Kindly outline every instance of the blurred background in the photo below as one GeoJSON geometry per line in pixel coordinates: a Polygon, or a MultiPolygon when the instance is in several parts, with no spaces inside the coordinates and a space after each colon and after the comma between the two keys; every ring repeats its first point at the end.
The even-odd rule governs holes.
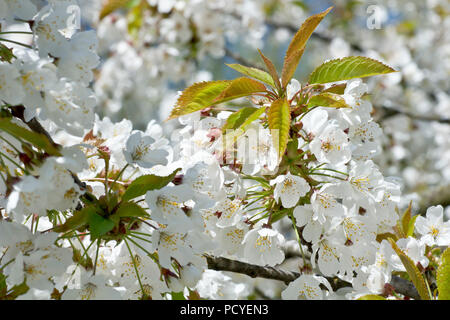
{"type": "MultiPolygon", "coordinates": [[[[93,87],[98,97],[97,113],[117,121],[127,118],[133,121],[135,128],[144,129],[151,119],[161,122],[166,119],[176,100],[178,91],[197,81],[228,79],[237,77],[238,73],[226,66],[225,63],[238,63],[250,66],[262,66],[257,49],[261,49],[280,69],[288,45],[293,35],[307,17],[333,6],[333,10],[320,25],[309,42],[295,77],[303,83],[311,71],[325,60],[352,55],[362,55],[380,60],[396,69],[398,73],[366,79],[374,109],[373,116],[384,129],[383,148],[375,160],[385,175],[400,178],[403,184],[403,207],[413,200],[414,210],[423,213],[428,206],[438,204],[447,206],[446,214],[450,217],[450,32],[450,0],[382,0],[376,1],[270,0],[79,0],[82,16],[82,29],[93,29],[97,32],[102,63],[97,69],[93,87]]],[[[177,125],[176,120],[163,123],[167,134],[177,125]]]]}

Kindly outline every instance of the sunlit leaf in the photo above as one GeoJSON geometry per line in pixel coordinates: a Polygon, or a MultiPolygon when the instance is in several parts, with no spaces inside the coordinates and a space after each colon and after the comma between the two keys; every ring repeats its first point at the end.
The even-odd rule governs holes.
{"type": "Polygon", "coordinates": [[[268,118],[269,126],[275,147],[278,148],[278,157],[280,161],[286,148],[289,137],[290,125],[291,117],[289,104],[286,98],[281,98],[274,101],[270,107],[268,114],[268,118]]]}
{"type": "Polygon", "coordinates": [[[128,201],[134,198],[144,195],[147,191],[161,189],[172,181],[177,173],[181,169],[178,169],[168,176],[159,176],[150,174],[141,176],[137,178],[130,184],[122,197],[122,201],[128,201]]]}
{"type": "Polygon", "coordinates": [[[215,98],[213,102],[217,103],[239,98],[242,97],[249,96],[255,93],[265,92],[266,90],[265,85],[258,81],[246,77],[243,77],[232,80],[228,87],[217,97],[215,98]]]}
{"type": "Polygon", "coordinates": [[[30,143],[36,147],[41,149],[48,153],[48,154],[57,156],[61,155],[59,151],[49,140],[44,134],[39,133],[31,131],[25,128],[14,123],[8,118],[0,118],[0,130],[4,131],[9,134],[17,138],[22,139],[30,143]]]}
{"type": "Polygon", "coordinates": [[[222,130],[224,136],[224,140],[228,147],[230,143],[234,143],[238,137],[245,133],[249,126],[263,114],[266,108],[264,107],[258,108],[250,107],[246,107],[235,112],[229,116],[222,130]]]}
{"type": "Polygon", "coordinates": [[[327,61],[315,69],[311,74],[309,78],[309,84],[326,83],[365,77],[391,73],[397,71],[379,61],[370,58],[359,56],[351,56],[343,58],[327,61]]]}
{"type": "Polygon", "coordinates": [[[365,295],[361,297],[360,297],[356,300],[386,300],[386,298],[382,296],[369,294],[370,295],[365,295]]]}
{"type": "Polygon", "coordinates": [[[450,248],[447,248],[441,256],[441,262],[437,271],[437,276],[436,281],[438,288],[439,295],[438,298],[440,300],[450,300],[450,248]]]}
{"type": "Polygon", "coordinates": [[[177,117],[201,110],[206,108],[214,104],[214,100],[230,85],[231,81],[227,80],[222,81],[216,81],[202,82],[196,83],[184,90],[178,99],[176,105],[172,111],[169,119],[177,118],[177,117]]]}
{"type": "Polygon", "coordinates": [[[128,217],[143,217],[141,218],[149,217],[149,215],[142,207],[135,203],[131,202],[125,202],[127,203],[122,203],[117,210],[113,215],[109,216],[109,219],[115,223],[117,225],[121,218],[128,217]]]}
{"type": "Polygon", "coordinates": [[[268,71],[272,78],[275,84],[275,87],[279,90],[281,90],[281,85],[278,73],[272,61],[268,58],[259,50],[258,50],[268,70],[268,71]]]}
{"type": "Polygon", "coordinates": [[[282,73],[282,85],[284,89],[292,78],[295,72],[305,49],[308,40],[316,28],[325,16],[331,11],[332,7],[331,7],[326,10],[318,14],[312,16],[305,20],[305,21],[297,32],[294,36],[288,48],[284,61],[282,73]]]}
{"type": "Polygon", "coordinates": [[[340,95],[329,92],[323,92],[319,94],[314,96],[313,96],[309,99],[308,106],[309,107],[320,106],[324,107],[337,108],[350,108],[343,97],[340,95]]]}
{"type": "Polygon", "coordinates": [[[99,19],[101,20],[116,10],[117,10],[126,6],[130,1],[131,0],[106,0],[104,2],[100,12],[99,19]]]}
{"type": "Polygon", "coordinates": [[[419,270],[412,259],[407,256],[397,245],[392,239],[389,239],[390,244],[391,242],[392,247],[399,257],[407,272],[412,282],[416,288],[422,300],[432,300],[429,292],[427,283],[424,277],[419,270]]]}
{"type": "Polygon", "coordinates": [[[245,75],[246,75],[263,82],[273,87],[275,87],[275,83],[272,78],[270,74],[269,74],[265,71],[255,68],[251,67],[247,67],[239,64],[227,64],[229,67],[245,75]]]}
{"type": "Polygon", "coordinates": [[[1,43],[0,44],[0,61],[11,62],[12,59],[16,57],[15,56],[10,48],[7,47],[1,43]]]}

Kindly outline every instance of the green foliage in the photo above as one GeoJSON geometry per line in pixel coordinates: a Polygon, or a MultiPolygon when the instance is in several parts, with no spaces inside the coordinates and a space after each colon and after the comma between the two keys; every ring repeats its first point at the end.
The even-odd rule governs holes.
{"type": "Polygon", "coordinates": [[[450,300],[450,248],[447,248],[444,252],[441,257],[441,262],[437,271],[437,276],[436,281],[438,288],[439,295],[438,298],[440,300],[450,300]]]}
{"type": "Polygon", "coordinates": [[[272,78],[275,84],[276,89],[281,92],[281,84],[279,78],[278,72],[277,72],[275,67],[272,61],[265,56],[259,49],[258,51],[262,58],[268,70],[268,71],[272,78]]]}
{"type": "Polygon", "coordinates": [[[168,176],[159,176],[150,174],[141,176],[136,179],[130,184],[122,197],[122,201],[128,201],[134,198],[144,195],[147,191],[161,189],[173,180],[175,176],[180,169],[178,169],[168,176]]]}
{"type": "Polygon", "coordinates": [[[45,135],[35,132],[29,130],[12,122],[10,118],[0,118],[0,129],[18,139],[22,139],[30,143],[34,146],[43,150],[50,155],[59,156],[61,155],[59,151],[49,140],[45,135]]]}
{"type": "Polygon", "coordinates": [[[184,90],[178,99],[175,107],[172,111],[169,119],[173,119],[178,117],[184,115],[207,108],[215,103],[220,103],[214,100],[230,85],[231,81],[227,80],[222,81],[216,81],[202,82],[196,83],[184,90]]]}
{"type": "Polygon", "coordinates": [[[288,143],[290,128],[291,116],[289,103],[286,98],[281,98],[274,101],[270,107],[268,114],[268,121],[274,143],[274,144],[278,149],[278,158],[280,161],[284,153],[288,143]]]}
{"type": "Polygon", "coordinates": [[[399,257],[407,272],[410,278],[417,290],[422,300],[431,300],[431,296],[430,294],[429,287],[424,277],[419,270],[412,260],[402,251],[392,239],[389,239],[390,244],[391,242],[392,247],[399,257]]]}
{"type": "Polygon", "coordinates": [[[332,6],[323,12],[312,16],[305,20],[305,21],[297,32],[294,36],[288,48],[284,61],[282,73],[282,87],[285,88],[292,78],[293,76],[305,49],[307,42],[316,28],[326,15],[331,11],[332,6]]]}
{"type": "Polygon", "coordinates": [[[130,217],[138,217],[147,218],[150,216],[149,215],[142,207],[135,203],[131,202],[127,202],[121,204],[116,211],[115,213],[110,216],[109,217],[110,220],[114,222],[116,226],[117,226],[121,218],[130,217]]]}
{"type": "Polygon", "coordinates": [[[272,78],[270,74],[267,73],[267,72],[256,68],[248,67],[238,64],[227,64],[229,67],[243,74],[251,77],[269,85],[272,87],[275,87],[275,83],[272,78]]]}
{"type": "Polygon", "coordinates": [[[92,205],[84,207],[80,210],[74,212],[72,216],[66,220],[64,224],[57,226],[53,228],[53,231],[58,232],[67,232],[71,230],[77,230],[84,227],[88,224],[90,214],[96,212],[96,207],[92,205]]]}
{"type": "Polygon", "coordinates": [[[319,94],[311,97],[308,102],[308,106],[309,108],[317,106],[336,108],[349,108],[349,107],[342,96],[334,93],[328,92],[323,92],[319,94]]]}
{"type": "Polygon", "coordinates": [[[369,294],[370,295],[365,295],[361,297],[360,297],[356,300],[386,300],[386,298],[382,296],[369,294]]]}
{"type": "Polygon", "coordinates": [[[107,16],[111,13],[117,10],[126,6],[129,2],[134,1],[132,0],[107,0],[103,2],[103,5],[100,12],[99,19],[100,20],[107,16]]]}
{"type": "Polygon", "coordinates": [[[107,218],[103,217],[94,211],[90,210],[88,216],[88,220],[90,235],[92,239],[102,238],[101,237],[106,234],[114,228],[115,224],[114,222],[107,218]]]}
{"type": "Polygon", "coordinates": [[[222,129],[223,134],[225,143],[234,143],[239,136],[245,133],[245,132],[251,124],[253,122],[259,118],[264,113],[265,109],[264,107],[260,108],[249,107],[245,107],[235,112],[229,116],[225,124],[222,129]]]}
{"type": "Polygon", "coordinates": [[[210,107],[210,106],[257,93],[266,92],[266,87],[260,82],[246,77],[243,77],[232,80],[214,81],[195,83],[184,91],[178,99],[175,107],[172,111],[169,119],[171,119],[210,107]]]}
{"type": "Polygon", "coordinates": [[[7,47],[1,43],[0,44],[0,61],[7,62],[11,63],[11,60],[16,57],[15,56],[10,48],[7,47]]]}
{"type": "Polygon", "coordinates": [[[355,78],[361,78],[371,76],[396,72],[394,69],[376,60],[370,58],[359,56],[352,56],[343,58],[327,61],[315,69],[311,74],[309,78],[309,84],[327,83],[345,80],[349,80],[355,78]]]}
{"type": "Polygon", "coordinates": [[[266,87],[260,82],[246,77],[243,77],[232,80],[228,87],[224,90],[222,92],[217,98],[215,98],[213,102],[218,103],[251,95],[251,94],[255,93],[266,92],[266,87]]]}

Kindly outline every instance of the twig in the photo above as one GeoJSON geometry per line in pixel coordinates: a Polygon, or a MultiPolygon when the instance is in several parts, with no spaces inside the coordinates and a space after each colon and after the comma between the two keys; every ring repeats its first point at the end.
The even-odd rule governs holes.
{"type": "MultiPolygon", "coordinates": [[[[254,278],[258,277],[268,279],[280,280],[287,284],[298,278],[301,274],[296,272],[288,271],[273,267],[265,266],[260,266],[221,257],[216,257],[208,255],[205,255],[209,269],[220,271],[226,271],[244,274],[254,278]]],[[[392,285],[395,291],[416,300],[420,300],[420,297],[414,285],[409,281],[394,275],[389,285],[392,285]]],[[[333,285],[335,290],[339,287],[351,286],[351,284],[343,280],[327,277],[327,280],[333,285]]]]}
{"type": "Polygon", "coordinates": [[[215,257],[207,255],[206,257],[209,270],[210,269],[220,271],[229,271],[244,274],[254,278],[258,277],[262,278],[278,280],[288,283],[297,279],[300,275],[299,273],[288,271],[283,270],[272,267],[265,267],[246,263],[221,257],[215,257]]]}

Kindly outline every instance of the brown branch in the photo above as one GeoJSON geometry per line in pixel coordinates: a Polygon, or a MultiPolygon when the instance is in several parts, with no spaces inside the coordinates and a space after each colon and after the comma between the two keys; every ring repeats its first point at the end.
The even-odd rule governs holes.
{"type": "MultiPolygon", "coordinates": [[[[207,259],[208,269],[219,271],[225,271],[238,273],[247,275],[253,278],[258,277],[268,279],[279,280],[284,282],[287,284],[298,278],[301,274],[296,272],[288,271],[273,267],[265,266],[260,266],[251,264],[222,257],[216,257],[208,255],[204,255],[207,259]]],[[[393,275],[390,284],[396,292],[414,299],[420,301],[420,297],[414,285],[409,281],[393,275]]],[[[342,280],[334,278],[326,277],[332,286],[334,291],[342,287],[352,286],[351,284],[342,280]]]]}
{"type": "Polygon", "coordinates": [[[229,259],[222,257],[215,257],[207,255],[206,257],[209,270],[210,269],[220,271],[227,271],[239,273],[247,275],[253,278],[259,277],[260,278],[279,280],[285,282],[286,284],[297,279],[300,275],[300,273],[288,271],[272,267],[267,266],[267,267],[249,264],[244,262],[229,259]]]}

